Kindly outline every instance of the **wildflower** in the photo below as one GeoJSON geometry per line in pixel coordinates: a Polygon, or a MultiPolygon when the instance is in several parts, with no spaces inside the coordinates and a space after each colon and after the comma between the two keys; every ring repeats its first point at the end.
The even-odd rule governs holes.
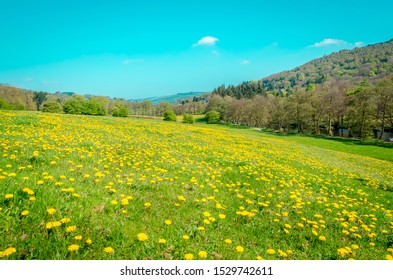
{"type": "Polygon", "coordinates": [[[44,182],[43,180],[38,180],[37,183],[37,185],[41,185],[45,183],[44,182]]]}
{"type": "Polygon", "coordinates": [[[188,235],[184,235],[181,237],[185,240],[188,240],[190,237],[188,235]]]}
{"type": "Polygon", "coordinates": [[[218,215],[220,219],[225,219],[226,217],[226,215],[222,214],[220,214],[218,215]]]}
{"type": "Polygon", "coordinates": [[[203,212],[203,214],[205,217],[209,217],[212,215],[210,213],[206,211],[207,212],[203,212]]]}
{"type": "Polygon", "coordinates": [[[266,259],[262,258],[259,254],[256,258],[258,260],[264,260],[266,259]]]}
{"type": "Polygon", "coordinates": [[[64,217],[66,218],[62,218],[61,221],[60,219],[61,223],[66,223],[70,222],[70,218],[64,217]]]}
{"type": "Polygon", "coordinates": [[[275,250],[273,249],[267,249],[267,253],[270,255],[271,255],[275,254],[275,250]]]}
{"type": "Polygon", "coordinates": [[[179,197],[178,195],[178,200],[182,201],[186,201],[186,198],[184,196],[180,195],[179,197]]]}
{"type": "Polygon", "coordinates": [[[77,237],[76,235],[74,239],[77,240],[81,240],[82,238],[82,236],[81,235],[77,235],[77,237]]]}
{"type": "Polygon", "coordinates": [[[226,239],[223,241],[227,244],[231,244],[232,242],[232,240],[230,239],[226,239]]]}
{"type": "Polygon", "coordinates": [[[359,249],[359,246],[354,244],[350,246],[352,247],[351,248],[355,250],[359,249]]]}
{"type": "Polygon", "coordinates": [[[199,229],[197,230],[202,231],[206,229],[202,226],[201,226],[197,228],[199,229]]]}
{"type": "Polygon", "coordinates": [[[319,236],[319,240],[324,241],[326,241],[326,237],[324,236],[319,236]]]}
{"type": "Polygon", "coordinates": [[[69,232],[67,233],[74,231],[76,228],[76,226],[70,226],[66,228],[66,232],[69,232]]]}
{"type": "Polygon", "coordinates": [[[29,211],[27,210],[25,210],[20,213],[22,214],[20,215],[25,216],[29,214],[29,211]]]}
{"type": "Polygon", "coordinates": [[[28,199],[31,201],[35,201],[37,199],[33,196],[28,199]]]}
{"type": "Polygon", "coordinates": [[[70,252],[77,251],[79,248],[79,246],[75,244],[71,245],[68,247],[68,249],[70,252]]]}
{"type": "Polygon", "coordinates": [[[112,199],[111,204],[116,205],[119,203],[115,200],[113,200],[112,199]]]}
{"type": "Polygon", "coordinates": [[[208,255],[206,251],[200,251],[198,254],[199,257],[203,259],[207,258],[207,254],[208,255]]]}
{"type": "Polygon", "coordinates": [[[289,255],[281,250],[278,250],[279,255],[282,257],[286,258],[286,257],[289,255]]]}
{"type": "Polygon", "coordinates": [[[236,251],[240,253],[244,252],[244,248],[241,246],[237,246],[236,249],[236,251]]]}
{"type": "Polygon", "coordinates": [[[146,241],[147,239],[148,241],[148,236],[144,233],[140,233],[137,235],[137,239],[142,242],[146,241]]]}
{"type": "Polygon", "coordinates": [[[12,194],[6,194],[5,197],[6,199],[10,199],[14,197],[14,195],[12,194]]]}
{"type": "Polygon", "coordinates": [[[153,206],[152,205],[150,202],[146,202],[145,204],[144,202],[144,206],[148,208],[149,207],[153,206]]]}
{"type": "Polygon", "coordinates": [[[167,225],[171,225],[172,223],[172,221],[168,219],[163,222],[167,225]]]}
{"type": "Polygon", "coordinates": [[[92,244],[92,240],[89,238],[87,239],[86,239],[85,243],[88,245],[92,244]]]}
{"type": "Polygon", "coordinates": [[[194,259],[194,255],[190,253],[186,253],[188,254],[185,254],[184,258],[187,260],[193,260],[194,259]]]}
{"type": "Polygon", "coordinates": [[[114,249],[111,247],[106,247],[105,249],[104,247],[104,252],[108,253],[109,254],[114,254],[114,249]]]}
{"type": "Polygon", "coordinates": [[[53,208],[49,208],[48,210],[47,208],[47,211],[49,215],[53,215],[56,211],[57,210],[53,208]]]}
{"type": "Polygon", "coordinates": [[[386,260],[393,260],[393,256],[391,255],[386,255],[386,260]]]}
{"type": "Polygon", "coordinates": [[[16,249],[14,247],[10,247],[8,248],[3,252],[4,256],[8,256],[16,252],[16,249]]]}
{"type": "Polygon", "coordinates": [[[157,241],[159,242],[157,243],[164,244],[167,242],[166,239],[161,238],[157,241]]]}

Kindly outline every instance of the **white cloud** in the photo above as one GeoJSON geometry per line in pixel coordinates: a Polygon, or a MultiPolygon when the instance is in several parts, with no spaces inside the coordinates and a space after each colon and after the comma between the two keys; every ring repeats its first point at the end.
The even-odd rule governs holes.
{"type": "Polygon", "coordinates": [[[354,46],[355,44],[355,47],[361,47],[365,45],[365,43],[363,42],[355,42],[354,46]]]}
{"type": "Polygon", "coordinates": [[[198,43],[193,44],[193,46],[199,46],[203,45],[208,46],[212,46],[216,44],[219,40],[220,39],[210,36],[206,36],[204,37],[197,42],[198,43]]]}
{"type": "Polygon", "coordinates": [[[123,62],[123,64],[127,64],[139,62],[143,62],[143,60],[141,59],[125,59],[123,62]]]}
{"type": "Polygon", "coordinates": [[[242,60],[240,64],[245,65],[250,64],[250,61],[248,60],[244,60],[246,59],[242,60]]]}
{"type": "Polygon", "coordinates": [[[345,41],[337,39],[336,39],[326,38],[328,39],[323,39],[323,40],[312,45],[311,47],[322,47],[330,45],[348,45],[349,43],[345,41]]]}

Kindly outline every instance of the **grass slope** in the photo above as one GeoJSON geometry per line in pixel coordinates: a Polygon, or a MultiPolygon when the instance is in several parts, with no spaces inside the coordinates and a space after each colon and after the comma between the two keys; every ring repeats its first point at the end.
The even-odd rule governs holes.
{"type": "Polygon", "coordinates": [[[0,258],[9,259],[256,259],[392,259],[393,243],[393,163],[368,157],[324,149],[280,137],[226,127],[201,124],[190,125],[143,119],[127,119],[0,111],[0,221],[0,258]]]}

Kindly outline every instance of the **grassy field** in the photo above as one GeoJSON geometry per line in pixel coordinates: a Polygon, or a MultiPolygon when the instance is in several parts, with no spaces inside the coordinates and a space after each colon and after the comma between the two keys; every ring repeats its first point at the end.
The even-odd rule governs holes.
{"type": "Polygon", "coordinates": [[[344,259],[393,259],[393,163],[389,161],[392,149],[368,145],[342,146],[347,144],[323,139],[308,139],[278,136],[215,125],[170,123],[159,120],[103,117],[95,117],[0,111],[0,259],[344,259]]]}

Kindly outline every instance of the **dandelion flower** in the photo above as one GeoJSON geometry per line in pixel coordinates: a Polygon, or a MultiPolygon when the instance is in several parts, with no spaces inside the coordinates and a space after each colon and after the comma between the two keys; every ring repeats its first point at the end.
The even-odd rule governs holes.
{"type": "Polygon", "coordinates": [[[202,231],[206,229],[202,226],[201,226],[197,228],[199,229],[197,230],[202,231]]]}
{"type": "Polygon", "coordinates": [[[104,253],[105,252],[109,254],[114,254],[114,249],[111,247],[107,247],[104,249],[104,253]]]}
{"type": "Polygon", "coordinates": [[[188,235],[184,235],[181,237],[185,240],[188,240],[190,237],[188,235]]]}
{"type": "Polygon", "coordinates": [[[186,253],[188,254],[185,254],[184,258],[187,260],[193,260],[194,259],[194,255],[190,253],[186,253]]]}
{"type": "Polygon", "coordinates": [[[144,206],[148,208],[149,207],[153,206],[152,205],[150,202],[146,202],[145,204],[144,202],[144,206]]]}
{"type": "Polygon", "coordinates": [[[200,251],[198,254],[199,257],[203,259],[207,258],[208,253],[205,251],[200,251]]]}
{"type": "Polygon", "coordinates": [[[393,260],[393,256],[391,255],[386,255],[386,260],[393,260]]]}
{"type": "Polygon", "coordinates": [[[76,228],[76,226],[70,226],[66,228],[66,232],[71,232],[75,230],[76,228]]]}
{"type": "Polygon", "coordinates": [[[168,219],[163,222],[167,225],[171,225],[172,223],[172,221],[168,219]]]}
{"type": "Polygon", "coordinates": [[[144,233],[140,233],[137,235],[137,239],[142,242],[146,241],[147,239],[148,241],[148,236],[144,233]]]}
{"type": "Polygon", "coordinates": [[[8,248],[3,252],[4,256],[8,256],[16,252],[16,249],[14,247],[10,247],[8,248]]]}
{"type": "Polygon", "coordinates": [[[227,244],[231,244],[232,242],[232,240],[230,239],[226,239],[223,241],[227,244]]]}
{"type": "Polygon", "coordinates": [[[270,255],[271,255],[275,254],[275,250],[273,249],[267,249],[267,253],[270,255]]]}
{"type": "Polygon", "coordinates": [[[86,239],[85,243],[88,245],[92,244],[92,240],[89,238],[87,239],[86,239]]]}
{"type": "Polygon", "coordinates": [[[319,240],[324,241],[326,241],[326,237],[324,236],[319,236],[319,240]]]}
{"type": "Polygon", "coordinates": [[[256,258],[258,260],[264,260],[266,259],[262,258],[259,254],[256,258]]]}
{"type": "Polygon", "coordinates": [[[6,194],[5,197],[6,199],[10,199],[14,197],[14,195],[12,194],[6,194]]]}
{"type": "Polygon", "coordinates": [[[25,216],[29,214],[29,211],[27,210],[25,210],[20,213],[22,214],[20,215],[25,216]]]}
{"type": "Polygon", "coordinates": [[[76,235],[74,239],[77,240],[81,240],[82,238],[82,236],[81,235],[77,235],[77,237],[76,235]]]}
{"type": "Polygon", "coordinates": [[[53,215],[56,211],[57,210],[53,208],[49,208],[48,210],[47,208],[47,211],[49,215],[53,215]]]}
{"type": "Polygon", "coordinates": [[[166,239],[161,238],[157,241],[159,242],[157,243],[164,244],[167,242],[166,239]]]}
{"type": "Polygon", "coordinates": [[[236,251],[240,253],[244,252],[244,248],[241,246],[237,246],[236,249],[236,251]]]}
{"type": "Polygon", "coordinates": [[[79,246],[75,244],[71,245],[68,247],[68,249],[70,252],[77,251],[79,248],[79,246]]]}
{"type": "Polygon", "coordinates": [[[224,214],[220,214],[218,215],[220,219],[225,219],[226,217],[226,215],[224,214]]]}

